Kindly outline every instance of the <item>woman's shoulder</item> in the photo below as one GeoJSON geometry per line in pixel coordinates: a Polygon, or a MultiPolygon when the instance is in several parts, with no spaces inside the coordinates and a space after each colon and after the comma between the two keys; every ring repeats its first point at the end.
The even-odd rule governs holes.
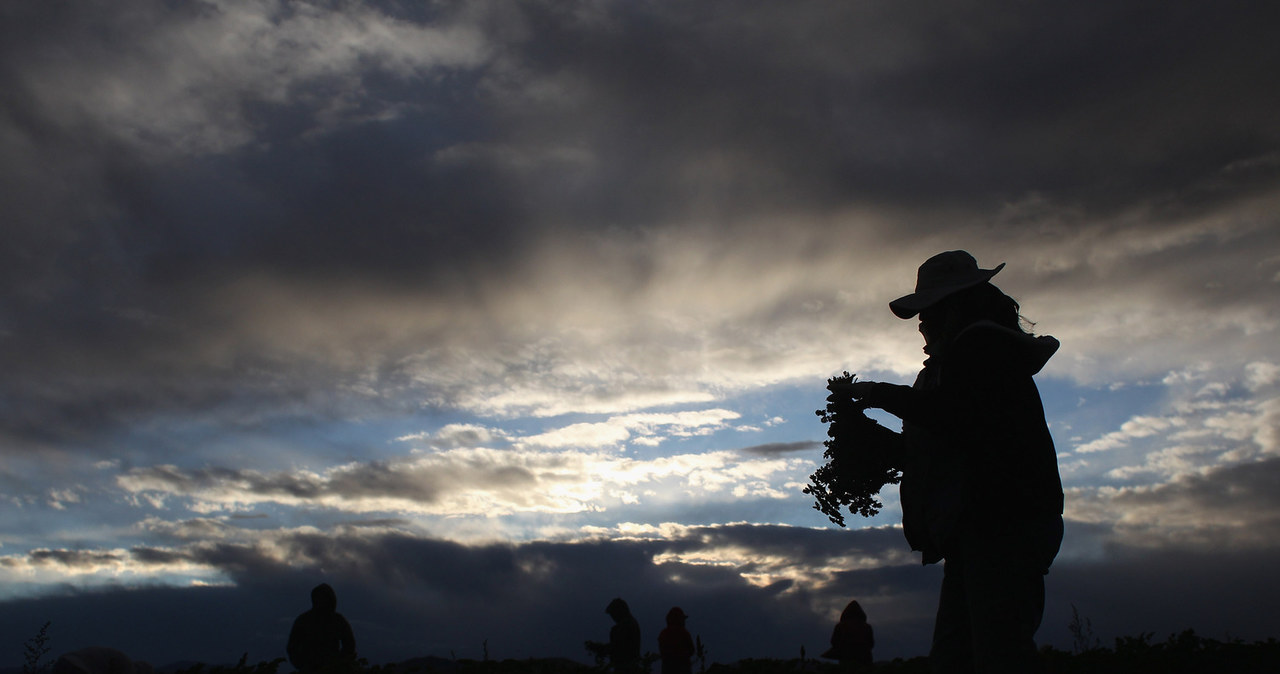
{"type": "Polygon", "coordinates": [[[1052,336],[1037,336],[1005,327],[991,321],[979,321],[965,328],[956,338],[953,345],[953,357],[980,367],[993,368],[1000,371],[1010,370],[1016,374],[1033,375],[1039,372],[1060,347],[1060,342],[1052,336]]]}

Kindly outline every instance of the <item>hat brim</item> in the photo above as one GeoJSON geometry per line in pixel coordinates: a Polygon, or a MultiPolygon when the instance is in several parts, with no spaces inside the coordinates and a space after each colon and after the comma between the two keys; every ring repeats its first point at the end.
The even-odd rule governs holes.
{"type": "Polygon", "coordinates": [[[901,297],[889,303],[891,311],[902,320],[911,318],[950,295],[960,291],[988,281],[1004,267],[1006,263],[1001,263],[993,269],[987,270],[979,269],[975,276],[964,282],[917,292],[901,297]]]}

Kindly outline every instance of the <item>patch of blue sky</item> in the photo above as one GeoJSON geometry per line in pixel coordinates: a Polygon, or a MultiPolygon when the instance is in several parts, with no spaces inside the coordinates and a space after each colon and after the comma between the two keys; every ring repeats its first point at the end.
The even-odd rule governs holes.
{"type": "Polygon", "coordinates": [[[1037,380],[1045,410],[1046,417],[1053,431],[1060,452],[1070,450],[1077,444],[1090,441],[1098,435],[1115,429],[1136,414],[1152,413],[1167,402],[1168,389],[1160,383],[1138,382],[1124,385],[1082,386],[1068,379],[1042,377],[1037,380]]]}

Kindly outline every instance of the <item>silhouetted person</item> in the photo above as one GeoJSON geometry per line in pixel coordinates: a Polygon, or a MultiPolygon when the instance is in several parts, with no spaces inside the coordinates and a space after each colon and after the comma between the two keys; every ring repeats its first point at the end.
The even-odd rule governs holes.
{"type": "Polygon", "coordinates": [[[311,591],[312,608],[298,616],[292,627],[287,644],[287,652],[290,662],[298,671],[306,673],[328,671],[341,671],[354,664],[356,658],[354,637],[350,624],[336,609],[336,594],[329,584],[320,584],[311,591]]]}
{"type": "Polygon", "coordinates": [[[821,657],[838,660],[842,665],[852,666],[855,670],[869,668],[873,662],[872,651],[874,647],[874,633],[865,613],[856,600],[850,602],[843,611],[839,621],[833,630],[831,638],[831,648],[824,652],[821,657]]]}
{"type": "Polygon", "coordinates": [[[904,532],[913,550],[921,551],[924,564],[946,560],[930,658],[936,672],[1030,672],[1038,668],[1034,637],[1043,615],[1044,579],[1062,541],[1063,493],[1053,444],[1033,377],[1060,346],[1053,337],[1036,337],[1022,329],[1018,303],[989,282],[1004,265],[984,271],[966,251],[949,251],[930,258],[919,269],[915,292],[890,302],[891,311],[903,320],[918,316],[928,358],[912,387],[861,381],[838,387],[832,394],[845,394],[902,418],[903,475],[900,487],[904,532]]]}
{"type": "Polygon", "coordinates": [[[666,627],[659,633],[658,640],[662,674],[692,674],[692,659],[696,650],[693,638],[685,626],[687,615],[678,607],[672,607],[666,615],[666,627]]]}
{"type": "Polygon", "coordinates": [[[639,669],[641,641],[639,624],[632,615],[626,602],[620,598],[614,598],[604,610],[615,622],[610,631],[609,648],[610,661],[615,671],[634,671],[639,669]]]}

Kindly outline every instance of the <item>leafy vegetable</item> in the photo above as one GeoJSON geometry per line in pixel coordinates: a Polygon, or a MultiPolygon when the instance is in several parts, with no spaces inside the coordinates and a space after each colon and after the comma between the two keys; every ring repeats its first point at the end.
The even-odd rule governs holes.
{"type": "Polygon", "coordinates": [[[825,409],[814,412],[828,425],[828,439],[824,442],[826,463],[810,476],[810,484],[802,490],[815,498],[814,507],[836,524],[844,528],[845,524],[841,508],[846,506],[850,512],[869,518],[878,513],[883,504],[876,498],[885,484],[897,484],[900,480],[900,436],[865,415],[866,405],[839,391],[857,378],[846,371],[843,375],[828,379],[828,389],[832,391],[825,409]]]}

